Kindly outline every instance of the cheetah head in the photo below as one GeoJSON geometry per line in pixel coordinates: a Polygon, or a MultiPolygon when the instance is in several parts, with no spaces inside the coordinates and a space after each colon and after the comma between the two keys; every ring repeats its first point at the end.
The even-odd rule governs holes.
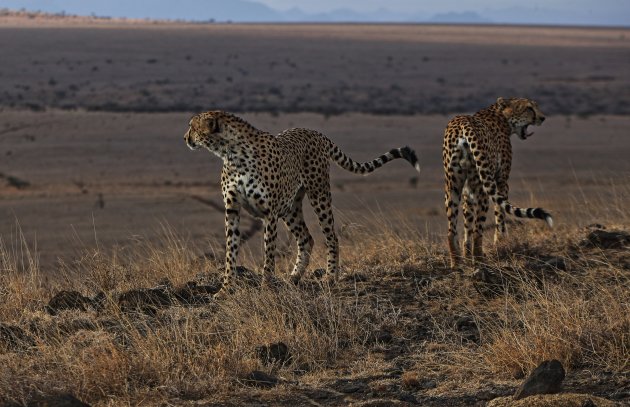
{"type": "Polygon", "coordinates": [[[223,133],[223,128],[222,117],[224,113],[220,111],[209,111],[198,114],[192,117],[189,123],[189,128],[184,137],[186,144],[190,149],[195,150],[202,148],[206,148],[211,151],[218,154],[226,148],[228,141],[223,133]]]}
{"type": "Polygon", "coordinates": [[[535,133],[527,131],[529,125],[533,125],[540,126],[546,118],[538,107],[537,103],[531,100],[523,98],[513,98],[505,99],[499,96],[497,103],[499,110],[508,121],[511,127],[512,133],[517,135],[520,139],[524,140],[533,135],[535,133]]]}

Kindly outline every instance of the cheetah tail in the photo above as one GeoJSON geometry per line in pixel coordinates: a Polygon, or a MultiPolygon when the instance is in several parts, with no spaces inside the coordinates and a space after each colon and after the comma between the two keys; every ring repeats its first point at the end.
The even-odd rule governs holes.
{"type": "Polygon", "coordinates": [[[331,141],[330,144],[329,156],[339,166],[351,172],[367,175],[389,162],[396,159],[402,158],[409,162],[420,173],[420,165],[418,161],[417,156],[414,150],[407,146],[393,149],[373,160],[367,162],[361,163],[353,160],[344,153],[331,141]]]}
{"type": "Polygon", "coordinates": [[[507,197],[500,193],[495,180],[494,175],[487,165],[483,164],[489,162],[489,158],[484,150],[479,143],[471,143],[469,139],[470,148],[474,159],[475,165],[482,185],[485,192],[495,204],[500,206],[505,212],[519,218],[532,218],[545,220],[549,227],[553,227],[553,219],[550,214],[541,208],[521,208],[514,206],[508,201],[507,197]]]}
{"type": "Polygon", "coordinates": [[[533,218],[538,219],[545,220],[549,227],[553,227],[553,218],[548,212],[541,208],[522,208],[516,207],[509,203],[505,198],[500,195],[495,195],[491,197],[493,201],[504,209],[507,214],[512,214],[516,217],[521,218],[533,218]]]}

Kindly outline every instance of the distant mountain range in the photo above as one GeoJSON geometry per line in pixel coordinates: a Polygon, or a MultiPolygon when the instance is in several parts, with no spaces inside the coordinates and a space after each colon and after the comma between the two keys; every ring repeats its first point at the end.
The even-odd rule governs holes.
{"type": "Polygon", "coordinates": [[[22,9],[52,13],[61,13],[115,17],[227,22],[387,22],[411,23],[418,22],[443,23],[489,23],[544,24],[607,25],[630,26],[630,2],[616,2],[616,8],[599,7],[592,9],[577,7],[567,10],[544,9],[533,7],[484,9],[476,11],[462,10],[432,14],[412,14],[393,11],[384,8],[372,11],[358,11],[346,8],[340,8],[321,13],[309,13],[297,8],[286,10],[277,10],[257,1],[245,0],[179,0],[171,2],[120,0],[97,1],[87,0],[0,0],[0,8],[22,9]]]}

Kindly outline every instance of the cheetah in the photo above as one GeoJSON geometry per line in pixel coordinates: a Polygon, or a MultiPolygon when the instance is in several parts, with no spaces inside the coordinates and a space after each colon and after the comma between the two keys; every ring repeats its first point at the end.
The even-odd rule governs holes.
{"type": "Polygon", "coordinates": [[[545,117],[535,102],[524,98],[505,98],[499,97],[496,102],[472,115],[457,116],[450,121],[445,130],[443,146],[443,161],[445,173],[445,203],[448,220],[448,240],[451,268],[458,268],[459,252],[456,227],[460,201],[463,197],[462,209],[465,229],[464,236],[464,257],[472,257],[472,260],[482,258],[482,234],[488,208],[488,198],[492,199],[495,209],[495,220],[496,226],[494,238],[495,245],[505,230],[504,212],[520,218],[535,218],[545,220],[549,226],[553,226],[552,216],[542,208],[520,208],[512,205],[508,200],[508,179],[512,162],[512,151],[510,137],[514,133],[523,141],[534,134],[526,132],[529,125],[539,126],[545,121],[545,117]]]}
{"type": "Polygon", "coordinates": [[[333,283],[336,278],[339,266],[338,240],[334,228],[329,177],[329,159],[342,168],[354,173],[367,175],[392,160],[403,158],[420,171],[416,153],[409,147],[396,148],[371,161],[360,163],[353,160],[341,151],[332,141],[317,131],[301,128],[288,129],[275,136],[269,133],[259,130],[235,115],[222,111],[209,111],[192,116],[184,139],[189,148],[193,150],[205,148],[222,159],[221,185],[225,209],[226,257],[222,290],[216,295],[220,299],[234,282],[237,256],[239,249],[239,223],[241,207],[264,222],[264,260],[263,273],[264,281],[270,280],[275,268],[274,254],[278,218],[282,219],[297,242],[297,258],[290,276],[294,283],[298,282],[308,265],[314,242],[304,221],[302,206],[303,197],[307,196],[316,214],[325,238],[327,249],[326,279],[333,283]]]}

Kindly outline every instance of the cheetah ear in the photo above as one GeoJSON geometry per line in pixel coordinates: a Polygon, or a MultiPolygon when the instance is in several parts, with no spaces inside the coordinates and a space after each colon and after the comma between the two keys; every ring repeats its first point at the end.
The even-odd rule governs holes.
{"type": "Polygon", "coordinates": [[[509,117],[513,114],[513,110],[509,99],[505,100],[502,96],[497,99],[497,105],[499,109],[499,110],[505,117],[509,117]]]}

